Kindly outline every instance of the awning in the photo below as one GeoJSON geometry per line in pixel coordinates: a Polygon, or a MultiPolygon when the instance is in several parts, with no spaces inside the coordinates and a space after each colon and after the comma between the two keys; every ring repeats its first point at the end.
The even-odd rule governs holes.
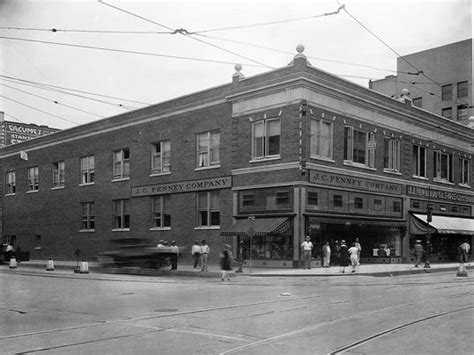
{"type": "Polygon", "coordinates": [[[257,218],[253,221],[246,218],[244,219],[238,219],[234,225],[230,230],[220,232],[221,236],[247,236],[249,233],[252,234],[251,229],[253,230],[253,235],[255,236],[276,235],[285,233],[289,228],[291,223],[289,219],[285,217],[279,217],[277,218],[257,218]]]}
{"type": "MultiPolygon", "coordinates": [[[[432,215],[432,221],[428,224],[435,229],[435,233],[444,234],[457,234],[474,235],[474,219],[444,216],[438,216],[432,215]]],[[[415,234],[426,234],[426,230],[427,222],[426,223],[427,215],[425,214],[413,214],[414,217],[410,223],[410,233],[415,234]],[[416,232],[416,228],[421,229],[421,231],[416,232]],[[421,221],[423,228],[419,228],[421,221]],[[424,233],[422,230],[424,227],[424,233]]]]}

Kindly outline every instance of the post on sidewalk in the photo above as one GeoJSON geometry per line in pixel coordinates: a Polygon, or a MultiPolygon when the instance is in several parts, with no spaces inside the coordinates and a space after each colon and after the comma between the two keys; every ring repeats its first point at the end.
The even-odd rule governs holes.
{"type": "Polygon", "coordinates": [[[433,207],[430,205],[428,205],[427,214],[427,229],[426,244],[425,261],[424,268],[431,268],[430,263],[430,257],[431,241],[430,243],[431,235],[430,224],[432,221],[432,213],[433,207]]]}
{"type": "Polygon", "coordinates": [[[255,234],[255,231],[254,226],[256,218],[253,215],[248,217],[250,224],[247,234],[249,237],[249,272],[251,275],[252,271],[252,238],[255,234]]]}

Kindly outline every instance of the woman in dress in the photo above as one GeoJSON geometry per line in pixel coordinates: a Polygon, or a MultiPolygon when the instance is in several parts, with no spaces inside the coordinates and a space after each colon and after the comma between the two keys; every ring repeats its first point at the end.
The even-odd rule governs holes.
{"type": "Polygon", "coordinates": [[[353,243],[351,248],[349,248],[348,252],[350,255],[350,260],[352,267],[352,272],[353,274],[356,270],[356,268],[359,264],[358,256],[359,250],[359,249],[356,245],[356,243],[353,243]]]}
{"type": "Polygon", "coordinates": [[[345,267],[349,266],[350,261],[349,256],[348,248],[344,240],[342,240],[340,246],[340,264],[342,268],[342,273],[345,273],[345,267]]]}
{"type": "Polygon", "coordinates": [[[232,269],[232,259],[231,246],[227,244],[225,244],[224,249],[221,254],[221,263],[220,261],[222,272],[222,280],[223,282],[226,278],[229,282],[230,280],[229,271],[233,270],[232,269]]]}

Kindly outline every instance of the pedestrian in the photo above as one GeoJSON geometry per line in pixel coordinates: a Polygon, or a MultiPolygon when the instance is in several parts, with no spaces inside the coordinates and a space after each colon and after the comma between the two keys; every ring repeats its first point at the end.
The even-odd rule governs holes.
{"type": "Polygon", "coordinates": [[[353,243],[351,247],[351,248],[348,249],[348,252],[350,256],[350,260],[352,267],[352,272],[353,274],[356,270],[356,267],[359,265],[358,256],[359,249],[357,248],[356,243],[353,243]]]}
{"type": "Polygon", "coordinates": [[[230,280],[229,271],[233,270],[232,269],[232,257],[231,246],[227,244],[225,244],[223,250],[220,255],[220,264],[222,272],[222,276],[221,278],[224,282],[226,278],[229,282],[230,280]]]}
{"type": "Polygon", "coordinates": [[[345,273],[345,267],[349,266],[350,262],[349,254],[347,246],[345,243],[345,240],[341,240],[340,247],[340,265],[342,268],[342,273],[345,273]]]}
{"type": "Polygon", "coordinates": [[[175,240],[171,241],[171,247],[170,245],[172,255],[171,258],[171,270],[177,270],[177,266],[179,253],[179,247],[177,246],[175,240]]]}
{"type": "Polygon", "coordinates": [[[9,262],[11,258],[13,255],[13,251],[14,251],[13,247],[9,242],[5,250],[5,261],[9,262]]]}
{"type": "Polygon", "coordinates": [[[340,264],[340,245],[338,240],[336,240],[334,244],[334,254],[333,258],[334,260],[334,264],[340,264]]]}
{"type": "Polygon", "coordinates": [[[460,263],[463,264],[468,262],[469,260],[469,256],[470,246],[467,240],[464,240],[462,244],[459,246],[458,251],[458,258],[460,263]]]}
{"type": "Polygon", "coordinates": [[[323,261],[323,267],[329,267],[330,265],[331,249],[328,241],[323,245],[322,249],[323,261]]]}
{"type": "Polygon", "coordinates": [[[201,243],[201,262],[202,266],[201,271],[207,272],[208,270],[208,260],[210,252],[210,248],[207,244],[205,240],[202,240],[201,243]]]}
{"type": "Polygon", "coordinates": [[[358,260],[359,265],[360,264],[361,258],[361,245],[359,241],[359,238],[356,238],[355,241],[355,246],[358,250],[357,256],[358,260]]]}
{"type": "Polygon", "coordinates": [[[301,244],[301,248],[303,249],[303,258],[304,268],[311,269],[311,260],[313,245],[310,239],[310,236],[306,236],[306,240],[301,244]]]}
{"type": "Polygon", "coordinates": [[[201,265],[201,246],[198,241],[194,241],[192,246],[191,251],[192,256],[194,265],[194,269],[201,265]]]}
{"type": "Polygon", "coordinates": [[[416,240],[414,247],[414,250],[416,259],[415,264],[414,266],[417,267],[422,262],[422,258],[424,253],[424,249],[421,243],[421,240],[416,240]]]}

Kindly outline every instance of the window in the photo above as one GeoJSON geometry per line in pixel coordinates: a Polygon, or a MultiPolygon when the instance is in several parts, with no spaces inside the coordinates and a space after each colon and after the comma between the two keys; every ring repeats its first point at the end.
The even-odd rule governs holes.
{"type": "Polygon", "coordinates": [[[448,101],[452,100],[452,84],[450,84],[442,86],[442,100],[444,101],[448,101]]]}
{"type": "Polygon", "coordinates": [[[463,104],[464,105],[461,105],[457,106],[457,120],[463,120],[468,118],[468,106],[463,104]]]}
{"type": "Polygon", "coordinates": [[[344,160],[350,162],[373,168],[375,165],[375,151],[376,145],[374,133],[370,132],[369,133],[357,130],[352,127],[346,126],[344,129],[344,160]]]}
{"type": "Polygon", "coordinates": [[[333,206],[336,207],[343,207],[343,200],[342,195],[333,195],[333,206]]]}
{"type": "Polygon", "coordinates": [[[81,204],[81,227],[80,229],[84,231],[93,231],[95,228],[95,206],[94,202],[84,202],[82,203],[81,204]]]}
{"type": "Polygon", "coordinates": [[[373,205],[374,211],[382,211],[383,206],[382,201],[381,199],[374,199],[373,201],[373,205]]]}
{"type": "Polygon", "coordinates": [[[363,209],[364,207],[363,198],[361,197],[354,197],[354,208],[357,209],[363,209]]]}
{"type": "Polygon", "coordinates": [[[425,148],[420,146],[414,145],[413,148],[413,172],[414,176],[426,178],[426,150],[425,148]]]}
{"type": "Polygon", "coordinates": [[[95,165],[94,156],[85,156],[87,157],[83,157],[80,159],[81,173],[81,184],[93,184],[95,180],[95,165]]]}
{"type": "Polygon", "coordinates": [[[152,228],[163,228],[171,226],[170,200],[170,195],[162,195],[164,196],[152,197],[152,228]]]}
{"type": "Polygon", "coordinates": [[[446,108],[443,108],[442,111],[442,116],[449,119],[452,119],[452,108],[450,107],[446,108]]]}
{"type": "Polygon", "coordinates": [[[434,151],[434,177],[435,179],[447,182],[453,182],[453,159],[452,155],[439,151],[434,151]]]}
{"type": "Polygon", "coordinates": [[[464,97],[468,97],[468,82],[466,81],[462,81],[464,82],[458,82],[457,85],[457,97],[460,98],[464,97]]]}
{"type": "Polygon", "coordinates": [[[39,168],[37,167],[31,167],[29,168],[28,169],[28,191],[38,191],[39,189],[39,168]]]}
{"type": "Polygon", "coordinates": [[[170,161],[171,155],[171,148],[170,141],[163,141],[152,145],[152,174],[158,174],[169,173],[171,170],[171,165],[170,161]]]}
{"type": "Polygon", "coordinates": [[[459,183],[463,185],[469,185],[469,177],[470,173],[469,164],[469,160],[464,158],[460,158],[460,179],[459,183]]]}
{"type": "Polygon", "coordinates": [[[311,156],[318,157],[333,159],[333,123],[322,120],[312,119],[311,122],[311,138],[310,142],[311,146],[311,156]]]}
{"type": "Polygon", "coordinates": [[[129,177],[130,173],[130,153],[128,147],[120,150],[113,152],[113,179],[125,179],[129,177]]]}
{"type": "Polygon", "coordinates": [[[219,191],[215,192],[201,192],[197,194],[197,212],[198,214],[197,219],[197,224],[199,227],[212,226],[220,226],[220,196],[219,191]]]}
{"type": "Polygon", "coordinates": [[[52,164],[52,188],[57,188],[64,187],[65,185],[65,162],[63,161],[59,161],[52,164]]]}
{"type": "Polygon", "coordinates": [[[307,195],[308,197],[308,205],[313,205],[317,206],[319,204],[318,197],[318,193],[316,192],[311,192],[309,191],[307,195]]]}
{"type": "Polygon", "coordinates": [[[393,200],[392,203],[392,211],[395,213],[400,213],[401,211],[401,202],[397,200],[393,200]]]}
{"type": "Polygon", "coordinates": [[[418,98],[414,98],[412,101],[414,106],[420,107],[421,109],[422,105],[422,97],[416,97],[418,98]]]}
{"type": "Polygon", "coordinates": [[[197,135],[197,164],[198,168],[217,166],[219,166],[220,162],[220,131],[211,131],[203,133],[197,135]]]}
{"type": "Polygon", "coordinates": [[[41,235],[37,234],[35,236],[35,249],[41,249],[41,235]]]}
{"type": "Polygon", "coordinates": [[[123,229],[130,229],[130,200],[126,199],[122,199],[113,201],[114,209],[114,229],[118,230],[123,229]]]}
{"type": "Polygon", "coordinates": [[[263,120],[256,122],[252,124],[252,159],[259,159],[278,156],[280,153],[280,118],[274,119],[263,120]]]}
{"type": "Polygon", "coordinates": [[[386,137],[384,141],[384,169],[395,172],[400,172],[400,140],[386,137]]]}
{"type": "Polygon", "coordinates": [[[287,191],[277,191],[276,194],[276,205],[287,205],[289,202],[289,192],[287,191]]]}
{"type": "Polygon", "coordinates": [[[255,194],[253,193],[244,193],[242,196],[242,205],[243,207],[254,206],[255,204],[255,194]]]}
{"type": "Polygon", "coordinates": [[[16,192],[16,175],[15,171],[10,171],[6,173],[6,194],[15,194],[16,192]]]}

